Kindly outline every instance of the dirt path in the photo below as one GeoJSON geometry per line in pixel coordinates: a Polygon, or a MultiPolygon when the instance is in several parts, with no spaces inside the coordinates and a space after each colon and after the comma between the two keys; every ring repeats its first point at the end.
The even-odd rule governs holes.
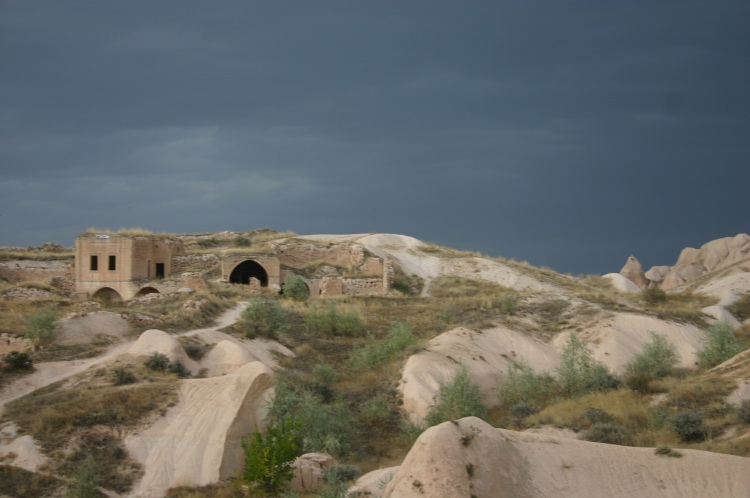
{"type": "MultiPolygon", "coordinates": [[[[72,377],[93,367],[107,362],[128,351],[135,341],[129,341],[114,346],[101,355],[93,358],[78,360],[39,363],[35,365],[35,371],[31,374],[23,377],[3,387],[0,391],[0,415],[7,403],[24,396],[36,390],[62,380],[72,377]]],[[[228,310],[218,317],[214,326],[202,329],[197,329],[181,333],[180,335],[190,336],[204,332],[213,332],[230,325],[238,320],[239,315],[247,304],[243,302],[228,310]]]]}

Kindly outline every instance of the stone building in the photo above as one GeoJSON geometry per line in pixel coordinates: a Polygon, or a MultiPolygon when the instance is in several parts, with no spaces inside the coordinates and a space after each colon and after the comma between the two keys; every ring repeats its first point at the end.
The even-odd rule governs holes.
{"type": "Polygon", "coordinates": [[[100,234],[85,234],[76,238],[75,261],[76,293],[107,299],[119,299],[128,300],[138,295],[161,291],[159,282],[172,274],[172,260],[174,255],[182,253],[182,245],[175,241],[156,237],[100,234]]]}
{"type": "Polygon", "coordinates": [[[383,294],[389,292],[393,277],[393,269],[390,262],[367,254],[362,246],[352,243],[321,245],[301,240],[273,242],[265,253],[241,252],[234,250],[219,251],[215,254],[185,254],[183,245],[179,240],[154,236],[137,236],[114,234],[83,234],[76,239],[75,268],[76,291],[80,296],[128,300],[141,295],[156,292],[173,292],[182,286],[195,287],[196,278],[218,269],[221,276],[218,281],[283,291],[283,283],[289,276],[298,275],[303,278],[312,296],[365,295],[383,294]]]}

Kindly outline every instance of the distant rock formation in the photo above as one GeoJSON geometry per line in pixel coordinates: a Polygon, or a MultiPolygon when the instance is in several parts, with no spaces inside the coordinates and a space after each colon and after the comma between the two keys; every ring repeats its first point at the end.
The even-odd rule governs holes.
{"type": "Polygon", "coordinates": [[[739,234],[733,237],[727,237],[714,240],[705,244],[698,249],[688,247],[682,250],[677,261],[674,266],[654,266],[645,272],[640,262],[632,254],[619,273],[634,283],[641,289],[651,286],[659,287],[665,290],[673,289],[699,278],[705,274],[737,265],[732,271],[737,273],[750,272],[750,234],[739,234]]]}
{"type": "Polygon", "coordinates": [[[630,255],[626,263],[620,271],[619,273],[637,285],[641,289],[648,287],[649,281],[646,277],[643,267],[634,255],[630,255]]]}

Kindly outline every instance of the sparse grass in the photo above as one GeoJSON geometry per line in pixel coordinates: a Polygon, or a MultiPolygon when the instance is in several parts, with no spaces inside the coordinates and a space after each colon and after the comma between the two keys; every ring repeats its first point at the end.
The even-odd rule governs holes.
{"type": "Polygon", "coordinates": [[[144,383],[129,386],[115,387],[108,384],[72,387],[61,390],[59,384],[54,384],[10,403],[6,406],[4,417],[15,421],[22,430],[41,442],[44,447],[49,450],[61,447],[77,429],[84,427],[105,426],[113,428],[134,426],[150,414],[175,403],[177,398],[176,383],[165,381],[144,383]]]}
{"type": "Polygon", "coordinates": [[[734,315],[740,322],[744,322],[746,320],[750,318],[750,293],[746,293],[731,305],[727,307],[728,311],[734,315]]]}
{"type": "Polygon", "coordinates": [[[0,495],[11,497],[47,497],[54,496],[61,492],[66,484],[63,480],[50,476],[28,471],[21,468],[9,465],[0,465],[0,495]]]}

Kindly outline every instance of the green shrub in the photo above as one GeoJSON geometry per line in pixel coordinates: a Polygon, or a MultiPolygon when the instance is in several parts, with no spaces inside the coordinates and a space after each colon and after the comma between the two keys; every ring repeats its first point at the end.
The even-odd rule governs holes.
{"type": "Polygon", "coordinates": [[[302,277],[295,275],[293,275],[286,278],[283,284],[282,289],[283,296],[298,301],[304,301],[310,298],[310,290],[302,277]]]}
{"type": "Polygon", "coordinates": [[[244,439],[242,443],[245,460],[242,477],[245,482],[270,495],[277,495],[293,475],[292,465],[294,460],[298,455],[298,444],[300,424],[291,418],[287,418],[282,423],[269,425],[264,434],[256,430],[244,439]]]}
{"type": "Polygon", "coordinates": [[[651,287],[641,290],[641,297],[645,304],[650,306],[654,306],[659,304],[664,303],[669,299],[665,291],[660,288],[656,287],[651,287]]]}
{"type": "Polygon", "coordinates": [[[430,427],[449,420],[455,420],[469,416],[476,416],[487,421],[488,412],[486,407],[482,401],[481,394],[477,386],[471,382],[466,368],[462,365],[458,370],[455,376],[448,383],[441,383],[438,393],[438,403],[431,408],[424,420],[430,427]]]}
{"type": "Polygon", "coordinates": [[[502,404],[506,406],[512,406],[522,403],[527,403],[539,409],[546,405],[554,396],[558,388],[556,380],[547,374],[537,374],[528,366],[519,362],[510,363],[505,376],[498,389],[498,395],[502,404]]]}
{"type": "Polygon", "coordinates": [[[130,371],[126,369],[122,368],[116,368],[113,373],[114,375],[114,385],[126,385],[135,383],[137,379],[134,374],[130,371]]]}
{"type": "Polygon", "coordinates": [[[96,462],[92,456],[88,455],[79,465],[78,470],[74,484],[69,496],[77,498],[98,498],[101,496],[98,489],[99,485],[99,479],[97,473],[97,466],[96,462]]]}
{"type": "Polygon", "coordinates": [[[161,353],[156,353],[156,352],[147,358],[145,362],[145,366],[151,370],[158,371],[167,371],[170,366],[170,362],[167,356],[161,353]]]}
{"type": "Polygon", "coordinates": [[[510,407],[510,411],[511,415],[517,419],[521,420],[525,418],[538,412],[538,408],[535,407],[524,402],[521,402],[510,407]]]}
{"type": "Polygon", "coordinates": [[[366,327],[357,314],[352,312],[339,312],[332,303],[326,307],[315,307],[304,319],[304,323],[312,333],[331,336],[346,336],[351,337],[363,335],[366,331],[366,327]]]}
{"type": "Polygon", "coordinates": [[[333,465],[325,470],[324,479],[326,483],[345,483],[355,479],[362,473],[357,467],[349,465],[333,465]]]}
{"type": "Polygon", "coordinates": [[[391,419],[392,411],[388,397],[383,394],[379,394],[374,397],[367,400],[361,405],[360,416],[361,421],[368,425],[381,425],[386,423],[391,419]]]}
{"type": "Polygon", "coordinates": [[[3,357],[3,360],[7,365],[10,370],[22,370],[31,369],[33,366],[33,360],[30,354],[26,352],[12,351],[3,357]]]}
{"type": "Polygon", "coordinates": [[[517,307],[517,293],[513,292],[508,291],[508,292],[503,293],[501,300],[501,309],[504,314],[508,315],[512,315],[515,311],[517,307]]]}
{"type": "Polygon", "coordinates": [[[626,376],[643,375],[653,378],[659,378],[664,377],[669,374],[672,369],[678,362],[678,358],[674,346],[662,335],[651,332],[651,341],[644,345],[642,352],[625,366],[626,376]]]}
{"type": "Polygon", "coordinates": [[[590,407],[584,412],[584,416],[590,421],[592,425],[599,424],[609,424],[614,421],[614,417],[608,413],[603,410],[594,407],[590,407]]]}
{"type": "Polygon", "coordinates": [[[700,441],[705,438],[707,431],[703,418],[698,412],[686,411],[678,414],[671,418],[670,423],[671,428],[679,435],[682,440],[687,442],[700,441]]]}
{"type": "Polygon", "coordinates": [[[51,341],[54,335],[54,331],[58,326],[58,313],[52,308],[44,307],[32,313],[27,317],[25,327],[25,337],[31,341],[36,346],[45,344],[51,341]]]}
{"type": "Polygon", "coordinates": [[[169,364],[169,372],[175,374],[181,378],[187,378],[191,376],[190,372],[184,365],[181,361],[178,360],[169,364]]]}
{"type": "Polygon", "coordinates": [[[275,299],[260,297],[253,297],[241,314],[242,321],[249,329],[245,335],[251,338],[257,335],[272,338],[277,338],[279,333],[284,332],[287,328],[287,313],[275,299]]]}
{"type": "Polygon", "coordinates": [[[372,369],[385,363],[408,347],[416,343],[416,339],[409,325],[405,323],[397,323],[390,330],[387,337],[381,341],[376,341],[369,336],[368,342],[365,346],[353,350],[351,355],[350,362],[353,368],[360,370],[372,369]]]}
{"type": "Polygon", "coordinates": [[[306,452],[323,452],[339,457],[345,456],[350,453],[355,429],[354,419],[346,404],[341,401],[335,401],[326,405],[320,395],[309,391],[303,391],[299,393],[283,381],[278,381],[275,386],[274,400],[269,409],[268,420],[272,423],[279,423],[290,417],[299,421],[304,430],[301,447],[306,452]]]}
{"type": "Polygon", "coordinates": [[[582,434],[581,439],[588,441],[610,444],[629,446],[634,445],[634,439],[632,433],[625,427],[617,424],[607,423],[598,423],[591,426],[582,434]]]}
{"type": "Polygon", "coordinates": [[[594,360],[591,352],[586,345],[575,333],[571,334],[561,354],[561,363],[556,372],[562,395],[569,398],[573,398],[592,391],[603,391],[617,388],[620,382],[610,374],[604,365],[594,360]]]}
{"type": "Polygon", "coordinates": [[[705,346],[698,354],[699,360],[701,365],[706,368],[711,368],[733,357],[745,349],[735,337],[732,327],[729,324],[721,322],[714,325],[705,330],[706,335],[705,346]]]}

